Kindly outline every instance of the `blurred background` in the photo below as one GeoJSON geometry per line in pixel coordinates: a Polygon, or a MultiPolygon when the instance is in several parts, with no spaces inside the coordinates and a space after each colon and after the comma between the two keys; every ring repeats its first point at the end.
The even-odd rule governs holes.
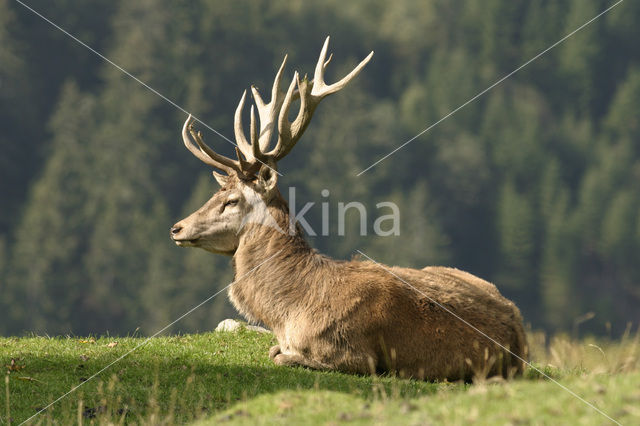
{"type": "MultiPolygon", "coordinates": [[[[228,137],[232,137],[233,113],[243,90],[253,82],[267,94],[284,53],[289,53],[287,84],[295,69],[311,74],[324,38],[331,34],[334,57],[326,79],[334,82],[373,49],[374,59],[348,89],[324,101],[299,144],[281,165],[280,190],[296,186],[297,206],[317,202],[306,217],[315,229],[321,229],[320,201],[330,202],[331,226],[337,225],[337,202],[360,201],[369,206],[369,231],[377,214],[375,203],[392,200],[401,208],[401,234],[397,237],[360,236],[357,214],[350,215],[346,234],[310,238],[316,248],[337,258],[351,258],[357,248],[386,264],[420,267],[437,264],[456,266],[494,282],[503,294],[514,300],[533,329],[617,336],[631,322],[640,322],[640,30],[640,2],[622,4],[360,177],[359,172],[614,3],[600,0],[549,1],[277,0],[182,1],[26,0],[29,5],[228,137]],[[331,190],[328,198],[319,196],[322,189],[331,190]]],[[[0,333],[5,335],[40,334],[151,334],[232,281],[231,259],[173,245],[168,227],[205,202],[217,188],[208,168],[185,150],[179,134],[186,115],[12,0],[0,0],[0,333]]],[[[210,331],[220,319],[236,315],[222,294],[178,323],[171,332],[210,331]]],[[[233,146],[200,125],[207,143],[229,156],[233,146]]]]}

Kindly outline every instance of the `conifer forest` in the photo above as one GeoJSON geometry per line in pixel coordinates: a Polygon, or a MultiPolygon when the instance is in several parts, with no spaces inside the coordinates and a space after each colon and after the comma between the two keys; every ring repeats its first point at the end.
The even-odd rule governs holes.
{"type": "MultiPolygon", "coordinates": [[[[253,83],[266,94],[285,53],[289,54],[284,84],[288,85],[295,70],[311,75],[324,39],[329,35],[334,56],[326,79],[335,82],[374,49],[374,59],[348,88],[324,101],[298,145],[279,166],[279,187],[285,198],[294,187],[297,208],[313,203],[303,218],[318,232],[307,237],[315,248],[335,258],[350,259],[360,250],[384,264],[422,268],[428,265],[453,265],[490,281],[518,305],[533,330],[616,337],[640,319],[640,17],[640,2],[626,1],[567,38],[437,124],[429,127],[605,10],[614,1],[592,0],[394,0],[268,0],[56,0],[0,1],[0,334],[152,334],[234,280],[230,258],[176,246],[169,238],[169,227],[202,205],[219,188],[209,169],[186,150],[179,136],[188,111],[232,140],[234,112],[243,91],[253,83]],[[401,212],[398,236],[371,233],[381,202],[393,201],[401,212]],[[364,236],[357,210],[349,211],[344,232],[338,231],[338,203],[357,201],[368,207],[364,236]],[[30,7],[108,59],[111,64],[24,6],[30,7]],[[366,168],[426,129],[421,135],[373,167],[366,168]],[[327,219],[330,232],[319,232],[327,219]]],[[[237,316],[223,293],[172,326],[171,333],[211,331],[221,319],[237,316]]],[[[198,126],[208,144],[224,155],[233,156],[233,146],[203,125],[198,126]]]]}

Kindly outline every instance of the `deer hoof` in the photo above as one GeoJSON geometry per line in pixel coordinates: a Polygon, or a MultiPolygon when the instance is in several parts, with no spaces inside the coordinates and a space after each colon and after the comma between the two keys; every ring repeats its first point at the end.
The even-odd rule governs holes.
{"type": "Polygon", "coordinates": [[[295,366],[299,365],[298,363],[294,361],[294,358],[289,355],[279,353],[274,356],[273,361],[276,365],[283,366],[295,366]]]}

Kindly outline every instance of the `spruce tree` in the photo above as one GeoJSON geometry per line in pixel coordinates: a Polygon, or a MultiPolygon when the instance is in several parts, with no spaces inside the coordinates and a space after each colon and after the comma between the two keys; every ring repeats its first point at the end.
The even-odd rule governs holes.
{"type": "Polygon", "coordinates": [[[86,320],[87,311],[83,307],[82,296],[91,285],[81,265],[81,260],[88,247],[88,240],[91,230],[93,217],[91,206],[87,203],[94,179],[91,154],[87,148],[87,139],[97,118],[95,100],[90,96],[81,94],[73,83],[68,83],[62,91],[60,101],[50,124],[52,135],[52,149],[40,178],[32,185],[27,204],[16,232],[16,242],[12,248],[11,262],[7,275],[7,287],[3,290],[8,306],[8,324],[6,332],[17,333],[28,330],[35,332],[64,333],[76,331],[75,327],[86,320]]]}

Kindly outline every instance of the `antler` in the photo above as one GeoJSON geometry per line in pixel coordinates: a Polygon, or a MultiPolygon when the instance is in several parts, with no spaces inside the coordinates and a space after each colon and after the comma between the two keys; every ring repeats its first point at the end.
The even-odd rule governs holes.
{"type": "Polygon", "coordinates": [[[236,173],[245,178],[251,178],[259,169],[262,164],[273,165],[289,153],[303,134],[321,100],[327,96],[340,90],[356,77],[373,56],[373,51],[346,76],[336,83],[327,85],[324,80],[324,73],[332,57],[331,54],[325,62],[330,38],[327,36],[315,68],[314,79],[310,82],[305,78],[301,80],[297,70],[285,94],[280,89],[283,71],[287,61],[286,55],[276,75],[271,92],[271,99],[269,103],[265,103],[256,87],[252,85],[251,90],[257,108],[260,124],[258,129],[253,104],[250,113],[250,142],[246,137],[243,129],[242,114],[246,97],[246,90],[243,94],[235,112],[234,123],[234,131],[237,144],[236,153],[238,160],[233,160],[216,153],[203,142],[200,133],[193,132],[191,115],[187,120],[183,128],[183,138],[186,146],[193,154],[204,162],[227,173],[236,173]],[[293,122],[288,120],[291,103],[300,98],[299,112],[293,122]],[[278,138],[275,147],[268,151],[276,123],[277,118],[278,138]],[[198,147],[189,140],[188,133],[192,136],[198,147]]]}
{"type": "Polygon", "coordinates": [[[193,118],[190,113],[183,126],[182,135],[183,141],[185,145],[195,156],[206,164],[223,171],[228,174],[235,173],[239,173],[243,174],[243,169],[240,160],[241,159],[239,150],[236,147],[236,154],[240,157],[238,161],[230,159],[215,152],[209,146],[205,144],[202,138],[201,132],[196,132],[193,128],[193,118]],[[197,145],[193,144],[192,140],[189,137],[189,133],[197,145]]]}

